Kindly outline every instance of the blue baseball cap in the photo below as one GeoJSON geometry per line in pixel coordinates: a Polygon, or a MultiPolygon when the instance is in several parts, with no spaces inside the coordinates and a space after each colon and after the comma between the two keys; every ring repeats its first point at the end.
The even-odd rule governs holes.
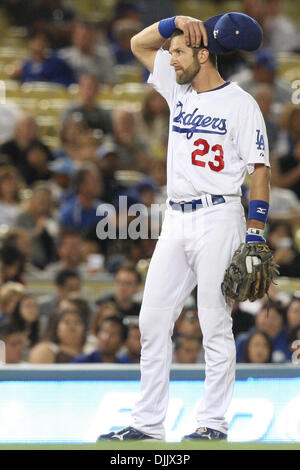
{"type": "Polygon", "coordinates": [[[251,17],[242,13],[233,12],[214,16],[204,22],[208,36],[208,45],[207,49],[212,53],[218,55],[238,50],[251,51],[257,50],[261,44],[263,35],[262,30],[258,22],[251,17]]]}
{"type": "Polygon", "coordinates": [[[276,71],[278,68],[278,63],[274,55],[270,50],[266,49],[262,49],[258,51],[257,51],[254,58],[254,65],[261,67],[263,67],[271,71],[276,71]]]}

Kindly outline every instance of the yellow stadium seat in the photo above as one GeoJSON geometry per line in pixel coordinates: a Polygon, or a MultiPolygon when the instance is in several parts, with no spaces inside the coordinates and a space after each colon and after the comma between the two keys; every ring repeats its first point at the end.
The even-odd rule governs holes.
{"type": "Polygon", "coordinates": [[[133,186],[142,181],[145,177],[146,176],[142,173],[137,171],[129,170],[119,170],[115,172],[115,177],[118,181],[126,186],[133,186]]]}
{"type": "Polygon", "coordinates": [[[139,102],[143,101],[148,86],[143,83],[129,82],[127,83],[119,84],[114,86],[113,91],[113,95],[117,101],[123,100],[124,101],[126,100],[132,102],[136,101],[139,102]]]}
{"type": "Polygon", "coordinates": [[[137,82],[138,83],[142,82],[142,78],[143,71],[141,67],[140,66],[130,65],[117,65],[116,67],[115,65],[115,70],[117,77],[119,83],[133,82],[137,82]]]}
{"type": "Polygon", "coordinates": [[[34,96],[41,99],[64,98],[68,99],[68,93],[65,87],[61,85],[53,83],[43,82],[25,82],[21,87],[23,94],[28,96],[29,94],[32,98],[34,96]]]}

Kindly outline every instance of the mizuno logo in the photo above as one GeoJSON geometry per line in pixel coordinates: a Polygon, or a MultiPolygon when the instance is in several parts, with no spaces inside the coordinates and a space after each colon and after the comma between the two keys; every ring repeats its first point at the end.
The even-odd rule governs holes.
{"type": "Polygon", "coordinates": [[[130,431],[126,431],[128,432],[125,432],[121,434],[116,433],[113,437],[119,440],[123,440],[125,435],[128,435],[126,434],[130,433],[130,431]]]}
{"type": "Polygon", "coordinates": [[[266,209],[264,208],[259,207],[257,210],[257,213],[265,215],[266,213],[266,209]]]}
{"type": "Polygon", "coordinates": [[[186,113],[183,108],[183,103],[179,100],[175,108],[179,108],[179,112],[173,119],[173,124],[172,131],[180,133],[185,133],[188,139],[192,137],[194,133],[206,133],[223,135],[227,134],[226,119],[222,119],[218,117],[205,116],[204,114],[197,113],[200,108],[195,108],[193,112],[189,113],[186,113]]]}

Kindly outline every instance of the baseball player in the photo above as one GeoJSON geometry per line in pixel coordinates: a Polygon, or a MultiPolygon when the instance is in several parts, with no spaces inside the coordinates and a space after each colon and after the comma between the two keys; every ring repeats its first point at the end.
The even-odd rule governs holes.
{"type": "Polygon", "coordinates": [[[204,393],[197,414],[197,429],[183,439],[226,439],[228,426],[224,417],[231,401],[235,377],[235,345],[232,331],[231,304],[222,293],[221,284],[234,253],[242,242],[250,243],[264,242],[263,233],[268,211],[269,191],[269,161],[268,144],[264,120],[256,101],[235,83],[225,82],[218,72],[216,56],[237,49],[252,51],[258,48],[262,39],[261,28],[253,19],[244,14],[230,13],[213,17],[204,22],[190,17],[180,16],[163,20],[148,27],[132,38],[132,52],[151,73],[148,81],[166,100],[170,109],[169,141],[167,159],[167,207],[161,233],[148,270],[140,316],[141,345],[141,395],[133,410],[131,427],[100,436],[98,440],[111,439],[129,440],[164,439],[164,424],[168,403],[169,376],[172,354],[172,335],[174,323],[181,312],[187,298],[196,285],[199,321],[202,330],[206,364],[204,393]],[[247,170],[251,176],[251,191],[247,224],[241,202],[241,187],[247,170]],[[165,41],[170,38],[169,50],[161,48],[165,41]]]}

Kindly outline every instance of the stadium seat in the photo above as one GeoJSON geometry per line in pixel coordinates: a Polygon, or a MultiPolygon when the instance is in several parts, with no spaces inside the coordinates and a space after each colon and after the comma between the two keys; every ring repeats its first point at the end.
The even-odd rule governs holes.
{"type": "Polygon", "coordinates": [[[279,72],[281,76],[289,82],[293,82],[295,80],[299,79],[300,62],[300,58],[299,54],[293,53],[283,53],[278,55],[279,67],[279,72]]]}
{"type": "Polygon", "coordinates": [[[140,182],[144,180],[145,176],[143,173],[137,171],[129,170],[120,170],[116,171],[115,176],[116,180],[128,187],[130,187],[134,186],[140,182]]]}

